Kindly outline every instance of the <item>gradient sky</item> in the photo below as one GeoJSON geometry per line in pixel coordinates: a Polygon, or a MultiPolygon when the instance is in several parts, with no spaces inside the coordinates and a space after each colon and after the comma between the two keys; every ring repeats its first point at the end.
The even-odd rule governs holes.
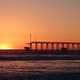
{"type": "Polygon", "coordinates": [[[0,0],[0,45],[4,46],[2,47],[7,46],[13,48],[22,48],[24,47],[26,42],[29,42],[29,37],[30,31],[32,34],[32,40],[40,40],[57,41],[80,41],[80,0],[0,0]]]}

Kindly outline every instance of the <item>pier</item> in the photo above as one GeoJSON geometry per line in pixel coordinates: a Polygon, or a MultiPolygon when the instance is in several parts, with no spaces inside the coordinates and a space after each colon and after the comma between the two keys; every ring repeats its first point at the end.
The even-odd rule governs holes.
{"type": "Polygon", "coordinates": [[[65,48],[71,50],[80,50],[80,42],[53,42],[39,41],[33,41],[27,44],[29,44],[30,49],[41,50],[61,50],[59,49],[65,48]]]}

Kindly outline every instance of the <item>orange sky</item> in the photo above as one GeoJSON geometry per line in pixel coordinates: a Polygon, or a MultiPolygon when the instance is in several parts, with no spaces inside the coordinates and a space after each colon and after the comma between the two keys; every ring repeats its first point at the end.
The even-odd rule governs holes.
{"type": "Polygon", "coordinates": [[[40,40],[57,41],[80,41],[80,1],[78,0],[0,0],[0,49],[1,47],[18,48],[23,48],[25,45],[26,41],[29,42],[29,37],[30,31],[32,34],[32,40],[40,40]]]}

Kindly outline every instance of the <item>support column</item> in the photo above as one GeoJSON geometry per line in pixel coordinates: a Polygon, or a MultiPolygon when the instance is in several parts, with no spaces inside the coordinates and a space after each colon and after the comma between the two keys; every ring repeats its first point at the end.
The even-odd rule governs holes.
{"type": "Polygon", "coordinates": [[[48,43],[46,43],[46,48],[48,51],[48,43]]]}
{"type": "Polygon", "coordinates": [[[41,44],[41,50],[43,50],[43,43],[39,43],[41,44]]]}
{"type": "Polygon", "coordinates": [[[61,43],[62,48],[65,48],[64,43],[61,43]]]}
{"type": "Polygon", "coordinates": [[[66,48],[69,49],[71,47],[69,45],[71,44],[67,43],[66,44],[66,48]]]}
{"type": "Polygon", "coordinates": [[[77,49],[80,49],[80,44],[78,42],[77,45],[77,49]]]}
{"type": "Polygon", "coordinates": [[[30,49],[32,49],[32,43],[30,43],[30,49]]]}
{"type": "Polygon", "coordinates": [[[61,44],[57,43],[56,44],[56,49],[57,49],[61,48],[58,46],[61,44]]]}
{"type": "Polygon", "coordinates": [[[72,45],[72,49],[75,49],[75,43],[70,44],[72,45]]]}
{"type": "Polygon", "coordinates": [[[37,51],[38,47],[38,43],[35,42],[35,48],[37,51]]]}
{"type": "Polygon", "coordinates": [[[51,47],[53,51],[54,48],[54,43],[51,43],[51,47]]]}

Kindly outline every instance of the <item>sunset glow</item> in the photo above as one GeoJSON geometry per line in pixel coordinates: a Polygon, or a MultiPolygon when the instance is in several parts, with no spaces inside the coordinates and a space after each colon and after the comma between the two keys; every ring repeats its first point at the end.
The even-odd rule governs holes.
{"type": "Polygon", "coordinates": [[[1,44],[0,47],[0,49],[13,49],[10,45],[6,44],[1,44]]]}
{"type": "Polygon", "coordinates": [[[80,41],[80,0],[0,0],[0,46],[1,44],[0,48],[4,49],[7,48],[12,48],[12,47],[13,46],[13,48],[20,48],[24,48],[25,43],[28,42],[29,42],[29,34],[32,33],[32,40],[37,41],[37,40],[42,41],[75,41],[75,42],[80,41]],[[11,46],[10,46],[7,44],[13,45],[11,46]],[[3,44],[4,43],[6,44],[3,44]]]}

